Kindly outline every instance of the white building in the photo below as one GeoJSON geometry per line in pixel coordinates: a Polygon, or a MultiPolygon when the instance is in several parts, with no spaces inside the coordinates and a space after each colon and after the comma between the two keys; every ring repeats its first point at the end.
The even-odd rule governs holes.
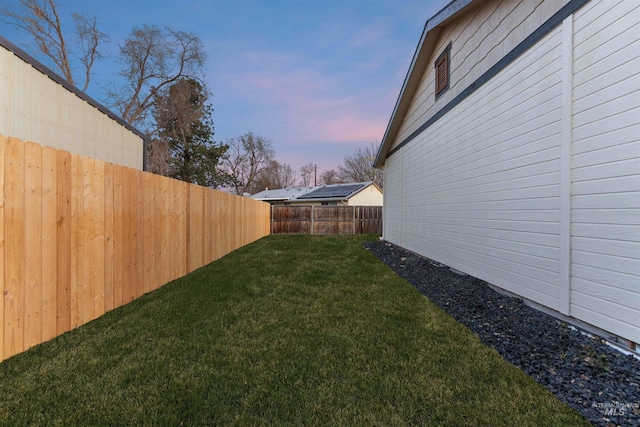
{"type": "Polygon", "coordinates": [[[340,206],[382,206],[383,202],[383,193],[379,186],[373,181],[368,182],[340,184],[306,187],[296,187],[281,189],[267,189],[255,194],[251,196],[251,198],[269,203],[273,205],[317,205],[340,206]]]}
{"type": "Polygon", "coordinates": [[[0,36],[0,134],[9,137],[13,137],[47,146],[141,170],[144,168],[144,155],[145,137],[142,133],[109,110],[75,87],[6,39],[0,36]]]}
{"type": "Polygon", "coordinates": [[[384,239],[467,273],[543,307],[557,315],[604,333],[622,337],[633,348],[640,338],[640,2],[604,0],[456,0],[428,20],[377,155],[376,166],[385,170],[384,239]]]}

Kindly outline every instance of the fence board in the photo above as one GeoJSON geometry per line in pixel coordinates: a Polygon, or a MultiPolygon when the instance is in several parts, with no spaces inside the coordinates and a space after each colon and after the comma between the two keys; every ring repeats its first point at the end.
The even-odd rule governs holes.
{"type": "Polygon", "coordinates": [[[214,218],[219,218],[213,225],[212,236],[211,241],[214,242],[212,250],[213,252],[212,259],[215,260],[220,258],[222,253],[221,225],[222,222],[221,194],[217,192],[212,199],[212,214],[214,218]]]}
{"type": "Polygon", "coordinates": [[[133,198],[131,194],[131,177],[129,168],[123,168],[122,173],[122,193],[123,205],[121,231],[122,249],[123,262],[122,267],[122,300],[121,304],[125,304],[134,299],[133,284],[131,280],[133,270],[132,261],[133,253],[132,246],[133,244],[131,236],[132,232],[132,206],[133,198]]]}
{"type": "Polygon", "coordinates": [[[142,182],[142,175],[134,169],[130,169],[132,175],[131,180],[135,190],[135,197],[134,214],[135,218],[134,227],[134,234],[133,239],[136,243],[135,247],[134,262],[134,273],[135,277],[133,278],[135,285],[135,298],[137,298],[145,293],[144,290],[144,258],[145,242],[143,238],[144,234],[144,204],[142,182]]]}
{"type": "Polygon", "coordinates": [[[94,249],[94,225],[97,209],[95,205],[94,186],[93,180],[94,178],[95,162],[90,159],[86,158],[81,160],[83,164],[82,177],[82,194],[83,212],[82,216],[83,226],[83,233],[79,238],[82,242],[81,251],[82,249],[82,273],[79,277],[80,285],[82,292],[78,300],[79,325],[86,323],[92,319],[94,315],[95,295],[94,297],[95,283],[95,259],[93,251],[94,249]]]}
{"type": "Polygon", "coordinates": [[[0,136],[0,296],[0,359],[7,358],[25,349],[90,321],[106,312],[127,302],[269,233],[269,205],[209,189],[17,140],[0,136]]]}
{"type": "MultiPolygon", "coordinates": [[[[5,189],[5,177],[6,163],[5,155],[6,139],[0,135],[0,324],[0,328],[4,330],[5,317],[4,313],[5,291],[5,246],[6,242],[5,235],[5,189]]],[[[4,336],[0,336],[0,358],[4,358],[4,336]]]]}
{"type": "Polygon", "coordinates": [[[204,187],[193,185],[188,185],[188,197],[189,213],[187,225],[187,244],[189,249],[188,270],[194,269],[198,266],[204,265],[204,248],[203,235],[202,231],[204,226],[204,220],[203,216],[204,210],[204,187]]]}
{"type": "Polygon", "coordinates": [[[113,170],[114,190],[113,201],[114,199],[114,246],[115,254],[119,254],[114,259],[114,279],[115,283],[120,285],[114,287],[114,308],[122,305],[124,302],[123,292],[126,285],[124,272],[125,268],[126,256],[124,244],[125,240],[123,226],[125,216],[124,213],[126,208],[124,205],[125,201],[124,196],[123,174],[125,169],[114,166],[113,170]]]}
{"type": "Polygon", "coordinates": [[[324,206],[316,205],[314,206],[271,206],[271,234],[312,234],[317,235],[340,234],[346,235],[355,234],[382,234],[382,206],[324,206]]]}
{"type": "Polygon", "coordinates": [[[4,277],[5,281],[4,298],[4,358],[24,350],[24,288],[25,278],[24,274],[25,244],[25,204],[24,197],[25,183],[24,160],[24,144],[18,140],[11,138],[6,141],[5,174],[5,264],[4,277]]]}
{"type": "Polygon", "coordinates": [[[57,261],[56,282],[56,335],[61,334],[71,329],[71,287],[72,275],[71,248],[72,244],[71,235],[71,154],[65,151],[57,151],[56,155],[57,165],[57,204],[56,257],[57,261]]]}
{"type": "Polygon", "coordinates": [[[113,164],[109,163],[105,163],[104,174],[104,265],[104,311],[106,312],[114,308],[114,264],[115,260],[114,231],[114,198],[113,164]]]}
{"type": "Polygon", "coordinates": [[[33,143],[25,143],[24,148],[24,184],[25,188],[24,203],[25,208],[24,213],[25,262],[24,313],[24,348],[28,348],[39,343],[41,339],[42,329],[42,248],[41,244],[42,240],[42,158],[41,147],[33,143]]]}
{"type": "Polygon", "coordinates": [[[142,184],[143,197],[144,227],[143,233],[144,239],[144,255],[143,259],[144,267],[144,284],[143,288],[145,293],[152,291],[155,279],[155,273],[153,270],[156,264],[155,259],[156,248],[155,237],[156,233],[155,218],[154,211],[155,213],[155,189],[153,183],[153,176],[150,174],[144,174],[142,184]]]}
{"type": "Polygon", "coordinates": [[[93,191],[95,199],[95,204],[94,239],[93,245],[95,264],[94,318],[95,318],[105,313],[105,284],[106,266],[105,262],[106,258],[105,229],[105,212],[106,208],[105,181],[105,162],[94,160],[95,164],[94,172],[93,191]]]}
{"type": "Polygon", "coordinates": [[[42,147],[42,177],[41,181],[42,189],[42,294],[42,333],[41,340],[46,341],[56,336],[57,292],[56,286],[57,280],[57,247],[56,243],[57,233],[57,151],[50,147],[42,147]]]}
{"type": "Polygon", "coordinates": [[[158,213],[157,222],[157,238],[158,250],[156,258],[157,264],[157,283],[167,283],[170,279],[170,260],[167,255],[170,250],[170,228],[169,207],[169,190],[170,180],[160,179],[158,183],[157,204],[158,213]]]}
{"type": "Polygon", "coordinates": [[[72,155],[71,160],[71,250],[71,281],[70,285],[71,291],[70,307],[71,321],[71,328],[79,327],[79,317],[78,298],[81,297],[81,286],[79,276],[83,275],[82,248],[82,237],[84,232],[83,225],[83,199],[79,189],[83,188],[82,181],[82,167],[81,158],[72,155]]]}

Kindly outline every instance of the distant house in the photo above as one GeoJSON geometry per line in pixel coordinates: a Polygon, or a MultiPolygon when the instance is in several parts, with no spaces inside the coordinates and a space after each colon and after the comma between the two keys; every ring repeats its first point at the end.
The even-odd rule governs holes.
{"type": "Polygon", "coordinates": [[[55,73],[0,35],[0,134],[56,148],[140,170],[144,169],[145,135],[55,73]]]}
{"type": "Polygon", "coordinates": [[[267,189],[251,196],[251,198],[267,202],[273,205],[325,205],[338,206],[342,205],[349,206],[382,206],[383,202],[383,193],[379,186],[373,181],[360,183],[338,184],[321,186],[307,187],[297,187],[273,190],[267,189]]]}
{"type": "Polygon", "coordinates": [[[493,284],[549,312],[634,348],[640,340],[640,3],[636,1],[539,0],[454,0],[427,22],[376,157],[375,166],[385,170],[383,239],[493,284]]]}

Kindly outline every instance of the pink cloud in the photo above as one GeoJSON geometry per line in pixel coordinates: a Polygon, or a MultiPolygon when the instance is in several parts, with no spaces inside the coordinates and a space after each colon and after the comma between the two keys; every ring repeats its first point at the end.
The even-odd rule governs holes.
{"type": "Polygon", "coordinates": [[[279,114],[284,112],[288,125],[299,140],[349,143],[380,140],[388,118],[371,105],[374,97],[367,92],[361,98],[353,96],[345,97],[340,88],[341,83],[337,77],[329,77],[314,69],[296,68],[294,58],[283,55],[262,53],[250,53],[243,55],[242,59],[245,64],[243,74],[235,77],[238,90],[251,93],[251,98],[272,109],[264,111],[267,115],[277,110],[279,114]]]}

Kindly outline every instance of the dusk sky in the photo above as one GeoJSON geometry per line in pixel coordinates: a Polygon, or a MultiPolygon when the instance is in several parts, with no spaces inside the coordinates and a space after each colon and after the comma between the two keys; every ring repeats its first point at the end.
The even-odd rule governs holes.
{"type": "MultiPolygon", "coordinates": [[[[426,21],[447,4],[450,0],[184,0],[180,1],[158,0],[61,0],[59,12],[68,31],[72,31],[71,14],[77,12],[96,16],[100,30],[108,34],[112,41],[102,48],[107,57],[94,67],[94,74],[88,93],[100,102],[104,99],[103,85],[118,71],[113,63],[121,44],[134,26],[150,24],[196,33],[201,39],[208,57],[205,69],[205,80],[213,95],[211,99],[216,141],[225,141],[251,131],[272,140],[278,162],[290,164],[296,171],[308,162],[316,163],[320,171],[339,167],[345,156],[370,143],[379,145],[426,21]]],[[[36,57],[27,37],[12,26],[0,23],[0,34],[36,57]]]]}

